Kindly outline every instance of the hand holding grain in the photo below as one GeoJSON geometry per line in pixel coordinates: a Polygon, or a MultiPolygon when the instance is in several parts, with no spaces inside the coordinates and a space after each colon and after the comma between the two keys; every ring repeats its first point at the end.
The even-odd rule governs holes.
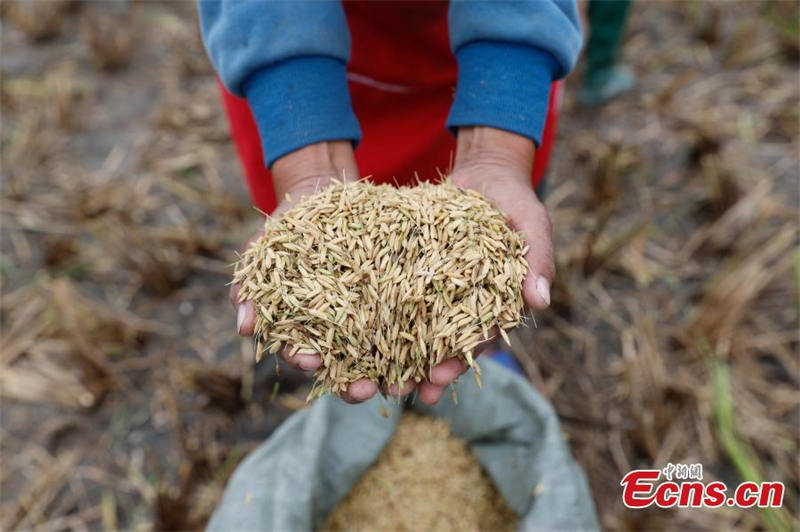
{"type": "MultiPolygon", "coordinates": [[[[278,217],[302,197],[311,195],[330,184],[332,179],[358,180],[359,176],[351,141],[331,141],[313,144],[286,155],[275,162],[271,169],[276,195],[280,200],[277,207],[270,216],[278,217]]],[[[237,312],[237,332],[242,336],[251,336],[254,330],[255,308],[251,301],[239,303],[239,285],[232,285],[230,292],[230,300],[237,312]]],[[[322,364],[319,355],[298,353],[291,357],[287,356],[291,348],[287,347],[280,352],[283,359],[302,370],[314,371],[322,364]]],[[[356,402],[367,400],[377,392],[377,386],[372,382],[365,379],[351,384],[345,397],[347,401],[356,402]]],[[[247,244],[258,238],[261,234],[256,234],[247,244]]]]}
{"type": "MultiPolygon", "coordinates": [[[[530,185],[535,145],[528,139],[512,133],[488,127],[461,127],[459,131],[455,162],[451,179],[456,186],[478,191],[508,216],[511,227],[522,234],[529,249],[525,258],[530,268],[523,285],[523,294],[526,304],[537,309],[543,309],[550,305],[550,287],[555,275],[554,257],[551,236],[551,224],[545,208],[530,185]]],[[[457,359],[449,359],[431,371],[431,381],[420,385],[419,390],[421,401],[431,404],[437,402],[448,385],[469,369],[465,363],[457,359]]]]}
{"type": "Polygon", "coordinates": [[[508,217],[511,227],[522,235],[530,249],[525,257],[530,269],[523,285],[523,294],[526,304],[533,308],[544,309],[550,305],[550,287],[555,276],[555,267],[552,240],[552,226],[545,207],[538,198],[530,183],[535,148],[532,141],[516,134],[488,127],[463,127],[459,129],[455,165],[451,178],[456,185],[478,191],[488,199],[508,217]]]}
{"type": "MultiPolygon", "coordinates": [[[[533,157],[533,143],[519,136],[490,128],[463,128],[459,134],[458,151],[453,176],[453,184],[479,191],[508,215],[513,227],[522,233],[532,249],[526,257],[531,265],[532,275],[527,276],[523,290],[525,301],[532,306],[544,309],[549,303],[549,284],[553,276],[552,253],[549,222],[545,210],[528,183],[533,157]]],[[[278,197],[290,196],[279,205],[273,216],[279,216],[303,195],[310,195],[329,184],[332,178],[344,176],[348,179],[358,179],[358,174],[350,142],[312,144],[277,161],[272,170],[278,197]]],[[[420,401],[433,405],[440,399],[446,387],[468,369],[466,363],[456,358],[450,358],[431,368],[428,379],[418,383],[420,401]]],[[[252,302],[239,304],[239,289],[235,284],[231,291],[232,302],[237,309],[237,325],[240,335],[253,335],[255,312],[252,302]]],[[[359,402],[369,399],[378,391],[376,383],[367,379],[360,379],[351,383],[342,397],[349,402],[359,402]]],[[[286,347],[280,353],[289,363],[306,370],[316,370],[322,364],[319,355],[298,352],[292,357],[288,356],[290,348],[286,347]]],[[[384,391],[397,396],[407,396],[418,386],[411,380],[399,387],[395,385],[384,391]]],[[[477,346],[473,352],[476,357],[483,346],[477,346]]]]}
{"type": "MultiPolygon", "coordinates": [[[[301,197],[310,195],[330,184],[332,179],[358,180],[359,176],[351,142],[347,141],[331,141],[311,145],[286,155],[276,161],[271,170],[277,198],[282,198],[272,216],[276,217],[287,211],[301,197]]],[[[431,383],[420,383],[420,400],[430,404],[437,402],[445,388],[464,372],[460,365],[448,360],[431,370],[431,383]]],[[[230,300],[237,312],[237,332],[243,336],[250,336],[254,333],[255,309],[252,302],[239,303],[239,285],[232,285],[230,292],[230,300]]],[[[342,399],[354,403],[366,401],[378,392],[377,384],[367,379],[361,379],[350,384],[342,399]]],[[[281,356],[289,363],[303,370],[314,371],[322,364],[319,355],[298,353],[289,358],[290,345],[281,351],[281,356]]],[[[409,382],[401,391],[394,387],[386,391],[391,394],[405,397],[415,389],[414,382],[409,382]]],[[[251,242],[261,235],[257,233],[251,242]]]]}

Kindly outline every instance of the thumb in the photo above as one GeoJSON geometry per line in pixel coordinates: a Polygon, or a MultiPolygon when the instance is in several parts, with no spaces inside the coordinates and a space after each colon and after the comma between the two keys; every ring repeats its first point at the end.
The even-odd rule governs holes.
{"type": "Polygon", "coordinates": [[[531,190],[532,200],[524,207],[518,202],[519,207],[512,212],[508,213],[511,224],[523,237],[526,244],[529,248],[525,258],[528,263],[529,269],[524,281],[522,290],[525,302],[533,308],[544,309],[550,305],[550,288],[555,277],[555,268],[552,238],[552,226],[545,207],[531,190]]]}

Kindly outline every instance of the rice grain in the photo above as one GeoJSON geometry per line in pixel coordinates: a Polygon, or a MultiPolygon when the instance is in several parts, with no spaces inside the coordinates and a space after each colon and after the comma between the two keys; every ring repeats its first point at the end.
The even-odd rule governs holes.
{"type": "Polygon", "coordinates": [[[377,532],[406,532],[419,531],[442,532],[512,531],[516,529],[517,517],[464,441],[453,436],[446,421],[407,412],[399,420],[395,432],[373,466],[368,469],[341,503],[334,508],[321,529],[326,531],[377,532]]]}
{"type": "Polygon", "coordinates": [[[236,263],[233,282],[240,284],[239,302],[253,301],[256,307],[255,334],[258,358],[265,345],[272,354],[283,344],[293,345],[295,352],[319,354],[323,362],[309,398],[327,393],[342,394],[348,384],[362,378],[373,380],[383,389],[395,383],[400,389],[405,380],[427,380],[431,366],[455,356],[477,370],[472,353],[493,327],[509,330],[521,321],[523,301],[520,287],[528,268],[524,255],[527,249],[520,234],[509,229],[504,215],[476,191],[460,189],[447,180],[439,184],[422,183],[413,188],[375,185],[368,182],[338,183],[300,201],[278,219],[267,218],[263,236],[253,242],[236,263]]]}

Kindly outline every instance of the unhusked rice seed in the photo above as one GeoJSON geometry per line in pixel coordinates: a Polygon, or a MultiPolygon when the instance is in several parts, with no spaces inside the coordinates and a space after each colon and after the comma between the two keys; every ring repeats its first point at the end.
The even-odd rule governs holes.
{"type": "Polygon", "coordinates": [[[258,358],[264,349],[276,354],[284,344],[292,347],[292,353],[318,353],[322,359],[310,398],[326,393],[343,394],[348,384],[364,377],[376,382],[382,388],[411,379],[416,382],[427,379],[431,366],[456,356],[480,373],[472,355],[483,337],[495,327],[502,331],[520,324],[523,304],[521,288],[528,266],[524,258],[527,250],[520,234],[509,229],[504,215],[477,192],[456,187],[448,179],[439,184],[422,183],[414,187],[395,187],[367,182],[336,183],[301,201],[277,219],[267,218],[262,236],[253,242],[236,263],[233,282],[239,284],[239,302],[253,301],[256,309],[255,332],[258,358]]]}
{"type": "Polygon", "coordinates": [[[453,436],[446,421],[406,412],[399,419],[395,432],[375,462],[362,476],[347,495],[332,511],[322,527],[322,531],[380,532],[387,531],[490,531],[495,532],[515,530],[518,518],[480,464],[465,441],[453,436]]]}

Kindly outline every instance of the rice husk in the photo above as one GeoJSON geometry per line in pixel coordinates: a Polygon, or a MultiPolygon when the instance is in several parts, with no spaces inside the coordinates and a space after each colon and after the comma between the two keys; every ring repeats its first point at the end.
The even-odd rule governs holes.
{"type": "Polygon", "coordinates": [[[374,465],[365,473],[346,497],[329,515],[322,529],[328,531],[457,531],[461,532],[483,530],[496,532],[515,529],[517,518],[464,441],[451,435],[448,424],[444,421],[406,412],[399,420],[396,431],[374,465]]]}
{"type": "Polygon", "coordinates": [[[415,187],[395,187],[364,182],[337,183],[310,197],[304,198],[279,218],[267,218],[263,236],[254,241],[235,265],[234,282],[239,284],[239,302],[253,301],[256,309],[255,332],[257,358],[265,350],[274,353],[289,345],[290,353],[319,354],[322,360],[310,398],[329,392],[340,396],[351,382],[364,378],[377,382],[382,389],[390,385],[427,379],[432,366],[455,356],[480,373],[472,355],[494,327],[502,332],[519,324],[523,305],[521,287],[527,268],[523,238],[508,227],[504,215],[476,191],[460,189],[446,179],[440,184],[422,183],[415,187]]]}

